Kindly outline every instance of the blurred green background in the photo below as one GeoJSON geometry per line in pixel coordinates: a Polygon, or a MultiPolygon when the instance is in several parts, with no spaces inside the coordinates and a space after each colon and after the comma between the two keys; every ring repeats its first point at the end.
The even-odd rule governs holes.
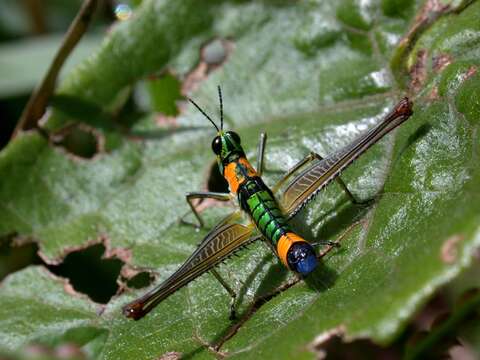
{"type": "MultiPolygon", "coordinates": [[[[183,192],[202,188],[222,189],[209,147],[213,131],[199,114],[182,104],[183,95],[195,95],[211,114],[216,110],[216,85],[221,83],[226,92],[227,123],[240,131],[248,149],[254,149],[258,133],[266,129],[272,135],[267,160],[274,171],[265,175],[270,182],[308,151],[330,152],[380,117],[406,91],[416,100],[415,116],[399,130],[396,142],[379,144],[343,175],[365,199],[385,188],[388,194],[375,204],[380,210],[347,207],[333,187],[309,205],[296,226],[314,238],[332,240],[355,220],[371,221],[372,227],[354,233],[319,276],[321,291],[316,292],[302,283],[270,299],[220,350],[254,359],[257,352],[287,359],[292,352],[306,358],[323,353],[313,338],[345,322],[354,343],[334,336],[326,345],[330,358],[398,358],[426,338],[425,346],[453,356],[453,349],[480,355],[479,311],[463,299],[465,289],[479,288],[479,265],[473,249],[478,240],[478,166],[472,166],[478,151],[479,74],[475,72],[478,66],[478,4],[464,10],[465,1],[446,1],[454,10],[443,18],[430,7],[432,22],[414,48],[400,49],[398,43],[427,4],[436,5],[440,2],[390,0],[378,1],[212,1],[200,9],[194,1],[145,1],[136,22],[124,22],[142,1],[104,1],[96,12],[93,23],[61,71],[63,97],[54,98],[55,110],[48,125],[55,148],[35,134],[27,134],[1,154],[1,200],[16,205],[27,221],[13,216],[2,224],[7,234],[0,239],[0,279],[14,272],[3,284],[0,300],[26,311],[12,319],[7,306],[2,307],[0,330],[15,340],[2,339],[1,347],[16,350],[15,343],[37,343],[55,348],[66,343],[76,344],[89,357],[145,359],[178,350],[199,358],[211,358],[213,353],[203,342],[212,344],[235,326],[226,319],[225,295],[207,275],[165,302],[141,323],[124,319],[119,310],[127,300],[142,293],[148,285],[172,272],[192,251],[202,234],[178,226],[178,217],[186,211],[183,192]],[[72,296],[41,267],[21,268],[39,264],[66,278],[83,297],[72,296]],[[80,124],[56,140],[55,131],[72,121],[80,124]],[[154,270],[120,275],[123,264],[154,270]],[[113,248],[132,250],[131,258],[120,254],[103,255],[113,248]],[[443,262],[439,256],[446,243],[452,244],[443,262]],[[103,232],[110,236],[93,245],[90,241],[103,232]],[[296,336],[284,341],[280,329],[296,336]],[[43,287],[52,295],[43,299],[43,287]]],[[[82,1],[75,0],[0,0],[0,150],[4,148],[32,90],[40,81],[82,1]]],[[[229,273],[243,293],[242,311],[290,277],[278,267],[272,255],[257,245],[241,259],[234,259],[229,273]]],[[[226,209],[208,209],[207,221],[213,226],[226,209]]],[[[468,294],[478,303],[479,293],[468,294]]]]}
{"type": "MultiPolygon", "coordinates": [[[[0,0],[0,148],[5,146],[26,102],[31,92],[45,73],[66,31],[82,4],[82,0],[0,0]]],[[[64,75],[89,54],[99,45],[108,28],[117,18],[115,10],[121,4],[132,6],[137,2],[130,2],[102,1],[95,14],[95,18],[87,33],[70,57],[62,70],[61,77],[64,75]]]]}

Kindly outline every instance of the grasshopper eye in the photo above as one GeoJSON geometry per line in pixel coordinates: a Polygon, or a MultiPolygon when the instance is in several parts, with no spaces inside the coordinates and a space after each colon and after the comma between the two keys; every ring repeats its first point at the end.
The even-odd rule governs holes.
{"type": "Polygon", "coordinates": [[[218,136],[217,136],[213,139],[212,144],[212,149],[215,154],[218,155],[221,153],[222,147],[222,142],[220,137],[218,136]]]}
{"type": "Polygon", "coordinates": [[[241,140],[238,134],[232,131],[228,131],[226,134],[230,135],[233,140],[238,144],[240,144],[241,140]]]}

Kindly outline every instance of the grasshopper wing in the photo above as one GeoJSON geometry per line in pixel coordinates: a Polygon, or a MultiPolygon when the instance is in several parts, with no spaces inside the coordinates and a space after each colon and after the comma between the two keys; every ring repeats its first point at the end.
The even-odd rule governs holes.
{"type": "MultiPolygon", "coordinates": [[[[412,113],[412,102],[407,98],[403,98],[382,121],[370,130],[360,136],[351,143],[324,159],[316,159],[310,163],[308,167],[298,173],[288,185],[280,197],[280,204],[284,212],[288,217],[292,217],[300,210],[322,189],[326,186],[356,159],[375,143],[410,117],[412,113]]],[[[280,183],[286,183],[290,174],[280,180],[280,183]]]]}
{"type": "Polygon", "coordinates": [[[251,224],[245,225],[235,222],[241,215],[239,211],[233,214],[222,221],[206,236],[194,252],[179,269],[161,284],[143,296],[123,307],[123,312],[125,316],[132,318],[136,320],[144,316],[158,304],[176,291],[214,267],[241,247],[262,237],[260,236],[252,236],[255,227],[251,224]]]}
{"type": "Polygon", "coordinates": [[[288,218],[292,217],[299,211],[321,190],[328,185],[329,182],[334,179],[339,172],[332,164],[330,161],[331,157],[321,160],[316,159],[305,169],[298,174],[288,185],[280,197],[280,206],[288,218]]]}

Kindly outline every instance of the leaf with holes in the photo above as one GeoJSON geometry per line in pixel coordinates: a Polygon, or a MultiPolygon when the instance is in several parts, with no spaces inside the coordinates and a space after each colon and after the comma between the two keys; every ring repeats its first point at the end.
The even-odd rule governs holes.
{"type": "MultiPolygon", "coordinates": [[[[141,269],[151,269],[157,283],[166,278],[190,255],[205,232],[177,224],[188,208],[183,195],[188,191],[222,187],[211,170],[214,166],[210,145],[214,132],[209,123],[177,94],[192,97],[214,117],[217,113],[216,85],[223,85],[226,126],[239,132],[244,147],[254,164],[256,143],[261,130],[268,132],[265,181],[270,185],[311,150],[325,156],[375,124],[406,91],[415,102],[414,117],[377,144],[341,175],[357,198],[374,200],[367,206],[353,206],[333,183],[293,219],[292,226],[309,241],[334,240],[346,231],[341,248],[329,254],[320,269],[301,282],[282,267],[263,243],[256,243],[218,269],[238,292],[239,322],[228,321],[228,296],[208,273],[170,297],[139,322],[127,319],[121,315],[121,306],[143,293],[146,289],[123,289],[105,305],[96,304],[42,267],[30,267],[9,275],[1,285],[0,350],[14,351],[33,342],[53,346],[67,342],[78,344],[87,356],[100,359],[153,359],[163,355],[202,358],[218,355],[245,358],[312,358],[331,333],[347,339],[367,338],[380,345],[392,342],[414,314],[440,286],[450,281],[471,264],[474,251],[480,244],[479,142],[480,84],[479,65],[480,3],[427,1],[423,3],[390,1],[372,2],[208,1],[199,8],[197,0],[165,1],[144,0],[131,17],[111,30],[100,48],[61,83],[57,95],[102,109],[102,116],[89,123],[79,107],[54,109],[44,124],[51,141],[34,132],[24,133],[0,153],[0,233],[37,242],[44,263],[59,264],[68,254],[102,242],[106,258],[118,257],[124,262],[119,281],[124,284],[141,269]],[[74,155],[62,140],[73,128],[88,129],[95,139],[97,153],[85,158],[74,155]],[[110,126],[98,126],[98,121],[111,122],[110,126]],[[71,125],[76,118],[82,125],[71,125]]],[[[209,228],[233,208],[203,203],[203,213],[209,228]]],[[[95,279],[96,274],[87,267],[83,270],[95,279]]]]}

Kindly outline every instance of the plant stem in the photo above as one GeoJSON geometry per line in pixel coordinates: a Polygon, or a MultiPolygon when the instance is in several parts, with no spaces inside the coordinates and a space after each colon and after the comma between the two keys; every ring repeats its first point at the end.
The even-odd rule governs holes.
{"type": "Polygon", "coordinates": [[[40,84],[33,92],[13,132],[11,139],[15,138],[20,131],[32,129],[37,127],[38,120],[43,116],[50,97],[54,91],[57,78],[64,63],[83,35],[86,31],[91,21],[99,0],[84,0],[83,4],[70,26],[48,70],[40,84]]]}

